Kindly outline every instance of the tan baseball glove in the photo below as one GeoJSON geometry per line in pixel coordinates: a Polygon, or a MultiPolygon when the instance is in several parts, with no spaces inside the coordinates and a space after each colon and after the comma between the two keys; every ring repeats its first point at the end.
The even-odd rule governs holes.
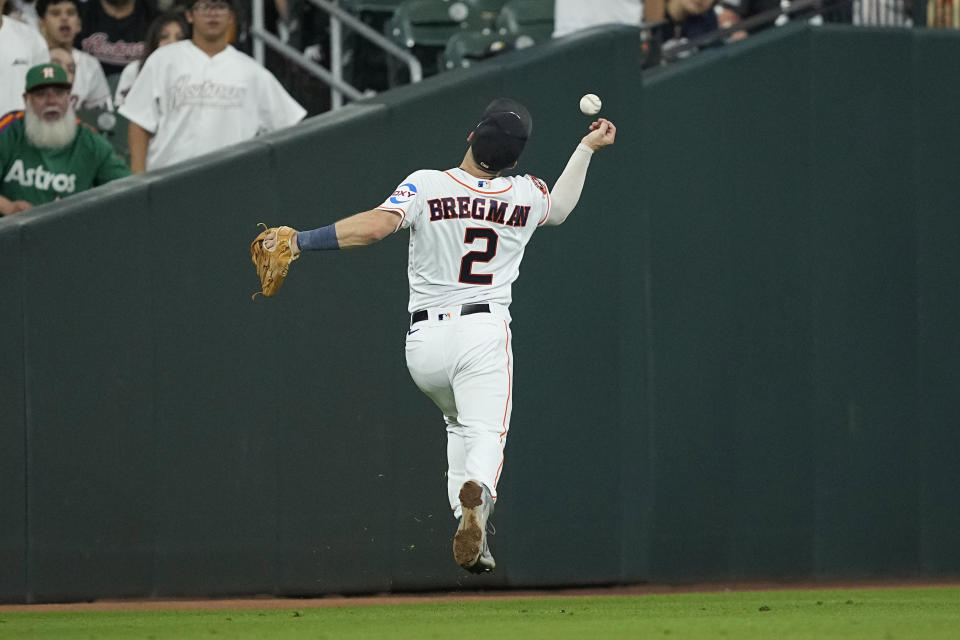
{"type": "Polygon", "coordinates": [[[300,256],[293,256],[290,244],[295,230],[286,226],[267,228],[266,224],[258,223],[265,228],[253,241],[250,248],[252,260],[257,270],[261,283],[262,291],[252,294],[253,299],[259,294],[269,297],[273,296],[281,286],[288,273],[290,263],[300,256]],[[270,237],[276,232],[276,243],[271,250],[264,247],[264,240],[270,237]]]}

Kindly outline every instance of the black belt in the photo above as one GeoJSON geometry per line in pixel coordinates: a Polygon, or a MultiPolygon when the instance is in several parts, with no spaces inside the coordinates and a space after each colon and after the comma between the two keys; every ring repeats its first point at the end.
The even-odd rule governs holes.
{"type": "MultiPolygon", "coordinates": [[[[471,304],[466,304],[461,307],[460,315],[463,316],[481,313],[490,313],[490,308],[488,303],[473,303],[471,304]]],[[[421,321],[427,320],[429,315],[427,310],[420,310],[411,314],[410,321],[411,325],[421,321]]]]}

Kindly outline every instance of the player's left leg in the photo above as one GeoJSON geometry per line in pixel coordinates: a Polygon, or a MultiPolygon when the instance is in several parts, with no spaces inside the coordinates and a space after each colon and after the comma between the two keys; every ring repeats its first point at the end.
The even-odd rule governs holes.
{"type": "Polygon", "coordinates": [[[458,491],[466,480],[466,452],[465,429],[458,421],[458,411],[450,378],[448,362],[446,358],[447,344],[455,332],[451,322],[443,324],[425,322],[420,324],[417,332],[408,334],[406,346],[406,360],[411,377],[420,390],[432,400],[443,413],[447,434],[447,489],[450,506],[456,519],[462,517],[458,491]]]}

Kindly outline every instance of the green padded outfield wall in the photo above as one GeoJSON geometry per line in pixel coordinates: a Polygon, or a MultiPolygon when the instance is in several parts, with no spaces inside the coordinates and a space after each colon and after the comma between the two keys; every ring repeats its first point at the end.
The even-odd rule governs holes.
{"type": "Polygon", "coordinates": [[[957,544],[960,431],[957,424],[960,233],[950,187],[960,128],[952,114],[960,46],[958,34],[797,26],[774,31],[640,75],[638,33],[628,28],[594,31],[400,89],[183,166],[121,181],[0,222],[0,262],[8,282],[1,313],[0,600],[28,602],[130,596],[359,593],[408,590],[708,580],[960,575],[957,544]],[[493,576],[466,575],[450,561],[451,518],[445,495],[445,436],[441,418],[410,381],[404,365],[406,233],[363,251],[304,256],[276,298],[249,300],[257,285],[247,248],[259,221],[308,229],[377,205],[416,167],[453,167],[465,150],[465,138],[487,100],[509,94],[529,104],[536,124],[520,168],[553,183],[589,121],[574,107],[587,90],[600,94],[619,129],[617,146],[596,156],[578,210],[562,227],[536,233],[514,292],[515,406],[493,542],[499,568],[493,576]]]}
{"type": "Polygon", "coordinates": [[[21,245],[17,226],[0,221],[0,273],[5,274],[4,300],[0,305],[0,369],[0,475],[0,550],[0,601],[21,600],[27,591],[25,546],[26,540],[26,468],[25,464],[26,432],[24,353],[23,279],[21,245]]]}
{"type": "Polygon", "coordinates": [[[925,573],[960,573],[960,547],[957,543],[960,520],[957,490],[960,485],[960,426],[957,404],[960,387],[960,294],[960,216],[949,186],[955,182],[952,169],[957,163],[959,126],[952,107],[960,102],[960,86],[948,80],[960,73],[960,58],[956,54],[956,39],[945,33],[931,33],[916,42],[914,61],[917,72],[914,83],[917,99],[915,106],[916,137],[914,151],[916,160],[915,207],[917,214],[917,356],[918,360],[916,432],[920,472],[920,495],[917,507],[921,535],[919,558],[920,570],[925,573]]]}

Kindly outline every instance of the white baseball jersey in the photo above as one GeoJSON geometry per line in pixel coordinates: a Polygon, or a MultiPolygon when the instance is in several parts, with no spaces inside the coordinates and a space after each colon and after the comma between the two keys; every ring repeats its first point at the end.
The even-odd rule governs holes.
{"type": "Polygon", "coordinates": [[[126,65],[121,73],[118,81],[114,98],[114,105],[118,108],[124,104],[126,97],[133,85],[139,73],[141,64],[139,60],[135,60],[126,65]]]}
{"type": "Polygon", "coordinates": [[[39,17],[36,10],[35,0],[25,1],[27,0],[8,0],[7,5],[12,8],[9,15],[14,18],[32,27],[39,31],[39,17]]]}
{"type": "Polygon", "coordinates": [[[27,70],[35,65],[49,62],[50,58],[47,43],[37,29],[8,16],[4,16],[0,25],[0,115],[11,111],[24,109],[23,95],[25,87],[25,79],[27,70]]]}
{"type": "Polygon", "coordinates": [[[110,89],[100,62],[94,56],[74,48],[72,52],[76,68],[73,85],[71,89],[71,101],[75,109],[92,109],[102,107],[112,111],[112,101],[110,89]]]}
{"type": "Polygon", "coordinates": [[[145,62],[119,112],[128,119],[154,135],[148,145],[146,164],[148,170],[163,167],[252,138],[257,134],[293,125],[306,115],[306,111],[284,89],[273,75],[249,57],[230,46],[211,57],[188,39],[158,48],[145,62]]]}
{"type": "Polygon", "coordinates": [[[584,0],[556,0],[554,12],[554,28],[553,37],[557,38],[577,31],[595,26],[607,24],[624,24],[638,27],[642,21],[643,5],[642,0],[602,0],[591,2],[584,2],[584,0]]]}
{"type": "Polygon", "coordinates": [[[408,272],[410,291],[408,311],[487,301],[508,307],[511,301],[512,283],[517,279],[525,248],[537,227],[548,218],[550,205],[549,191],[543,182],[532,176],[497,177],[492,180],[478,179],[460,168],[444,171],[422,170],[412,173],[379,208],[402,215],[400,227],[410,229],[408,272]]]}

